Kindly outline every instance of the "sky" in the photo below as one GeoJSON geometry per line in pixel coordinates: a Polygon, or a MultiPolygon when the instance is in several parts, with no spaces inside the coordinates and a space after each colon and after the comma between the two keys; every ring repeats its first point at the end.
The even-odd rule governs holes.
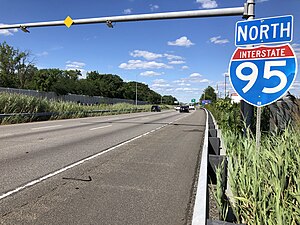
{"type": "MultiPolygon", "coordinates": [[[[29,50],[37,68],[80,69],[84,78],[87,72],[96,70],[100,73],[117,74],[125,81],[136,81],[145,83],[152,89],[162,95],[171,95],[176,97],[179,101],[188,103],[193,99],[199,99],[205,88],[211,86],[217,90],[220,97],[224,97],[225,78],[232,55],[236,48],[234,43],[236,22],[243,20],[241,16],[232,16],[228,17],[219,17],[199,18],[113,23],[114,28],[109,28],[104,24],[93,24],[70,26],[31,28],[29,33],[25,33],[18,29],[0,30],[0,42],[6,42],[10,45],[23,51],[29,50]]],[[[242,7],[247,0],[121,0],[53,0],[49,1],[41,0],[1,0],[0,24],[18,24],[22,23],[64,20],[68,16],[75,19],[137,14],[195,10],[202,10],[235,7],[242,7]]],[[[300,63],[300,0],[256,0],[255,17],[260,18],[287,15],[294,15],[294,32],[292,45],[300,63]]],[[[299,74],[290,90],[292,94],[300,97],[300,78],[299,74]]],[[[233,92],[227,77],[226,82],[226,89],[231,93],[233,92]]]]}

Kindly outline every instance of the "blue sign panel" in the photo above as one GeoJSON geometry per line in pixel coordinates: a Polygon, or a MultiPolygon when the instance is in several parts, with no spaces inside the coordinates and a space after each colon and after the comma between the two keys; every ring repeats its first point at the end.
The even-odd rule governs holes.
{"type": "Polygon", "coordinates": [[[253,45],[257,44],[276,43],[291,42],[293,34],[293,18],[292,14],[287,16],[274,17],[268,18],[264,18],[253,20],[241,21],[236,23],[235,34],[235,45],[238,46],[253,45]]]}
{"type": "Polygon", "coordinates": [[[296,78],[297,70],[297,60],[293,50],[289,44],[269,47],[265,46],[250,48],[237,48],[232,57],[229,67],[230,77],[230,81],[234,90],[240,95],[242,99],[252,105],[259,107],[270,104],[283,96],[289,89],[296,78]]]}
{"type": "Polygon", "coordinates": [[[211,100],[202,100],[201,103],[202,105],[211,104],[211,100]]]}

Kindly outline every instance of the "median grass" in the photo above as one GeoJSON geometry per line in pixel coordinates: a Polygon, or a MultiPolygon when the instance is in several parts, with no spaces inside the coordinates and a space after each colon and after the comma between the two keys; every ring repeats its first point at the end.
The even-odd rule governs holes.
{"type": "MultiPolygon", "coordinates": [[[[137,107],[134,105],[126,103],[111,104],[87,105],[82,105],[72,102],[66,102],[50,100],[43,98],[29,96],[18,94],[4,93],[0,93],[0,114],[9,114],[13,113],[17,114],[22,113],[29,113],[33,114],[36,113],[51,112],[55,113],[51,118],[47,117],[37,117],[33,115],[25,116],[17,115],[0,119],[0,124],[8,124],[26,122],[41,120],[52,119],[61,119],[76,118],[90,116],[97,116],[113,114],[130,113],[140,111],[150,111],[152,105],[138,105],[137,107]],[[90,113],[98,110],[107,110],[111,112],[108,112],[90,113]]],[[[170,108],[170,106],[162,106],[162,109],[166,109],[170,108]]]]}

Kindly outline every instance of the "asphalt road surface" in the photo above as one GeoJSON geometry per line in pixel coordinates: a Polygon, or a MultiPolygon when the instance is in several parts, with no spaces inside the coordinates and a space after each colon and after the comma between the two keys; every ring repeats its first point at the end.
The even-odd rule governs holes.
{"type": "Polygon", "coordinates": [[[187,224],[191,216],[192,208],[193,187],[200,155],[205,127],[205,113],[202,109],[188,113],[180,113],[173,111],[141,113],[111,116],[42,122],[14,125],[0,126],[0,224],[38,224],[78,224],[141,225],[146,224],[161,225],[172,225],[187,224]]]}

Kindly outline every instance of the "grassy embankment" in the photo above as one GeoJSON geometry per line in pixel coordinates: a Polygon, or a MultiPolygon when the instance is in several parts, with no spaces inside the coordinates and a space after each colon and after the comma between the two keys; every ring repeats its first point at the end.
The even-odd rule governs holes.
{"type": "MultiPolygon", "coordinates": [[[[231,202],[225,202],[221,199],[217,199],[220,212],[225,219],[228,205],[230,204],[235,215],[237,223],[243,223],[251,225],[295,225],[300,224],[300,175],[299,171],[300,165],[300,122],[298,121],[279,134],[264,133],[262,137],[260,149],[257,149],[254,135],[248,133],[248,135],[243,135],[241,131],[241,125],[239,115],[239,107],[222,102],[210,108],[222,130],[223,138],[228,160],[229,181],[232,193],[231,202]]],[[[220,189],[221,175],[217,174],[219,178],[217,186],[220,189]]],[[[221,196],[220,190],[217,190],[217,196],[221,196]]]]}
{"type": "MultiPolygon", "coordinates": [[[[130,113],[140,111],[150,111],[152,105],[138,105],[138,108],[134,105],[126,103],[121,103],[110,105],[106,104],[102,104],[90,106],[77,104],[72,102],[61,102],[49,100],[42,98],[28,96],[24,95],[16,94],[4,93],[0,93],[0,114],[23,113],[35,113],[52,112],[56,113],[51,117],[47,116],[42,117],[30,116],[17,116],[7,117],[0,119],[0,124],[7,124],[27,122],[34,121],[52,119],[60,119],[77,118],[91,116],[97,116],[113,114],[130,113]],[[89,113],[95,110],[109,110],[113,112],[97,113],[89,113]]],[[[167,109],[171,106],[164,106],[163,104],[162,109],[167,109]]]]}

